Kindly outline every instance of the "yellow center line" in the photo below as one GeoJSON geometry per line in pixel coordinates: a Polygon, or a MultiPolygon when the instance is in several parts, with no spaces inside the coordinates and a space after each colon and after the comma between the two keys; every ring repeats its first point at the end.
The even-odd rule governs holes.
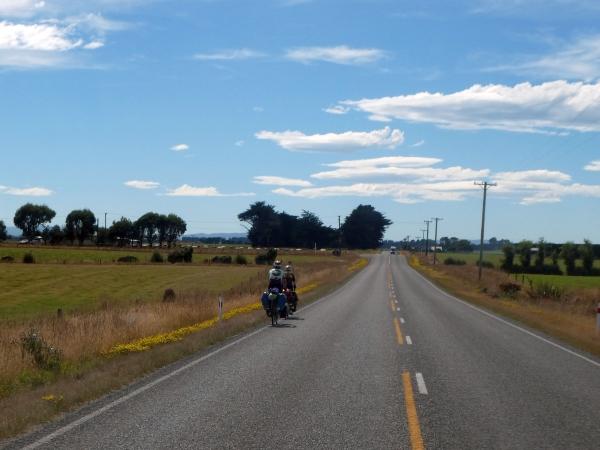
{"type": "Polygon", "coordinates": [[[394,304],[392,299],[390,297],[390,306],[393,313],[395,310],[394,304]]]}
{"type": "Polygon", "coordinates": [[[424,450],[424,445],[415,403],[411,379],[409,372],[403,372],[402,375],[407,418],[412,450],[424,450]]]}
{"type": "Polygon", "coordinates": [[[399,322],[397,318],[394,318],[394,324],[396,333],[397,341],[399,345],[403,345],[404,340],[401,331],[399,322]]]}

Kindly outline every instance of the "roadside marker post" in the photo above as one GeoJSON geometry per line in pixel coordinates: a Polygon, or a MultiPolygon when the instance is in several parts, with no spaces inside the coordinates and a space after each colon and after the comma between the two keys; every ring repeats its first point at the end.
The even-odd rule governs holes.
{"type": "Polygon", "coordinates": [[[219,295],[218,300],[218,315],[219,321],[222,321],[223,317],[223,296],[221,295],[219,295]]]}
{"type": "Polygon", "coordinates": [[[596,311],[597,313],[596,330],[597,333],[600,334],[600,303],[599,303],[596,311]]]}

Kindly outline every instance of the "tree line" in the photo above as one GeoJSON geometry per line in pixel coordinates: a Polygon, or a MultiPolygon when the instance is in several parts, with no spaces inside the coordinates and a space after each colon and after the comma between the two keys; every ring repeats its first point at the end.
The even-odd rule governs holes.
{"type": "Polygon", "coordinates": [[[554,244],[545,242],[542,238],[536,244],[528,240],[524,240],[516,244],[508,244],[503,247],[504,256],[501,268],[509,272],[551,274],[563,274],[558,261],[563,259],[567,275],[600,275],[600,269],[594,268],[594,262],[600,253],[600,246],[593,245],[591,241],[586,239],[583,244],[578,245],[572,242],[567,242],[563,244],[554,244]],[[581,260],[581,266],[577,265],[577,260],[581,260]],[[514,261],[517,256],[519,264],[514,261]]]}
{"type": "MultiPolygon", "coordinates": [[[[148,212],[134,221],[124,217],[114,222],[108,229],[100,228],[98,219],[90,209],[73,210],[67,215],[64,226],[50,224],[56,215],[55,211],[46,205],[39,205],[28,203],[19,208],[15,213],[13,221],[14,225],[22,231],[23,238],[30,239],[40,238],[45,243],[58,245],[68,241],[72,244],[76,242],[80,245],[87,241],[93,241],[99,245],[141,245],[145,242],[152,246],[155,242],[161,246],[166,243],[169,247],[186,232],[187,228],[186,222],[180,217],[174,214],[165,215],[154,212],[148,212]]],[[[0,240],[6,240],[7,236],[5,224],[0,220],[0,240]]]]}
{"type": "Polygon", "coordinates": [[[316,246],[320,248],[331,248],[342,247],[355,249],[378,248],[381,244],[386,228],[393,223],[371,205],[359,205],[345,218],[339,230],[325,225],[316,214],[305,210],[298,216],[276,211],[274,206],[263,202],[255,202],[245,211],[238,215],[238,219],[245,224],[248,231],[248,239],[254,247],[287,247],[310,248],[316,246]]]}

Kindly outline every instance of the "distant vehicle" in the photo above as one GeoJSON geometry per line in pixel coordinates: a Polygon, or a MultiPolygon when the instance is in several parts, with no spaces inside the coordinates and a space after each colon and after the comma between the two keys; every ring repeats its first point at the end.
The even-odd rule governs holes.
{"type": "Polygon", "coordinates": [[[395,246],[391,246],[390,249],[390,254],[396,254],[396,248],[395,246]]]}

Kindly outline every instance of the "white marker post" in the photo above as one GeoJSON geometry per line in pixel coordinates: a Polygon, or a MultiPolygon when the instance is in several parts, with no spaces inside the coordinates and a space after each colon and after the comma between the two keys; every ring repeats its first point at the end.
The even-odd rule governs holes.
{"type": "Polygon", "coordinates": [[[223,317],[223,308],[224,304],[222,295],[219,295],[218,300],[218,315],[219,321],[222,321],[223,317]]]}

